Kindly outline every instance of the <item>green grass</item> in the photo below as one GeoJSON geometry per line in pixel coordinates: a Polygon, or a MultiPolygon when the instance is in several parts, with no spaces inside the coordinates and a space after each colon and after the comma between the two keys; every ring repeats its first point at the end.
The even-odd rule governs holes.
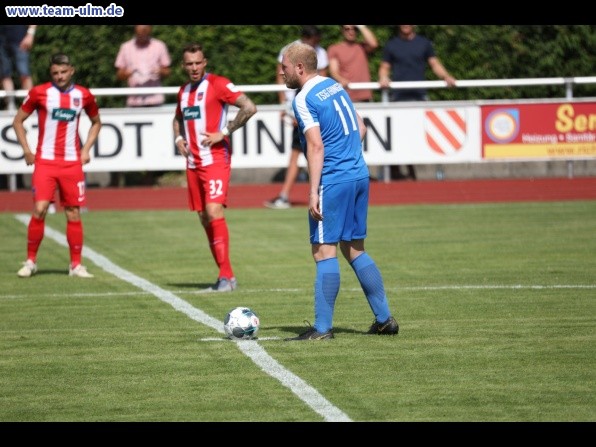
{"type": "MultiPolygon", "coordinates": [[[[596,201],[541,203],[371,207],[367,249],[382,271],[392,311],[401,323],[398,337],[364,336],[373,316],[350,267],[341,259],[342,282],[334,319],[336,339],[324,342],[285,342],[281,339],[303,331],[305,319],[313,322],[313,263],[310,253],[305,207],[276,212],[263,209],[226,211],[233,245],[231,254],[240,289],[230,294],[207,294],[197,292],[215,281],[217,272],[197,217],[188,211],[122,212],[89,212],[84,215],[85,245],[113,263],[220,321],[231,308],[240,305],[252,307],[261,317],[260,341],[242,345],[224,339],[221,331],[190,317],[154,295],[102,269],[86,257],[84,262],[96,278],[89,280],[67,277],[68,250],[46,235],[38,257],[39,273],[28,280],[15,276],[25,256],[26,226],[9,213],[0,213],[0,421],[200,421],[324,421],[324,417],[247,355],[254,344],[290,374],[294,374],[353,421],[449,421],[594,422],[596,418],[596,201]]],[[[47,227],[63,233],[65,226],[63,214],[48,216],[47,227]]]]}

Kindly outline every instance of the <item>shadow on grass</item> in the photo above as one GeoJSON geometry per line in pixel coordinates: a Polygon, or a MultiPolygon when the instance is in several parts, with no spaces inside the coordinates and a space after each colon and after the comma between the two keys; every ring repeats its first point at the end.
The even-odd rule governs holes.
{"type": "MultiPolygon", "coordinates": [[[[31,276],[32,277],[39,276],[54,275],[65,276],[69,276],[69,268],[67,267],[64,269],[38,269],[36,273],[31,276]]],[[[26,277],[22,279],[26,279],[31,277],[26,277]]]]}
{"type": "Polygon", "coordinates": [[[211,282],[207,283],[168,283],[167,285],[171,287],[185,288],[190,289],[201,291],[210,287],[214,286],[214,282],[211,282]]]}
{"type": "MultiPolygon", "coordinates": [[[[267,329],[275,329],[290,333],[294,333],[298,335],[304,332],[309,329],[309,326],[303,326],[267,326],[267,329]]],[[[362,331],[351,329],[338,327],[334,327],[332,331],[335,334],[366,334],[366,330],[362,331]]]]}

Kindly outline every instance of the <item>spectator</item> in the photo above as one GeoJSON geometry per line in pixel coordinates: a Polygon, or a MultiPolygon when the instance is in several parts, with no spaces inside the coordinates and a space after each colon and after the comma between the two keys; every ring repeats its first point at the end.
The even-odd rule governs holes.
{"type": "MultiPolygon", "coordinates": [[[[380,86],[387,89],[391,81],[425,81],[426,64],[428,64],[436,76],[446,82],[448,86],[452,87],[456,85],[456,79],[450,75],[436,55],[431,41],[427,38],[417,34],[415,25],[395,25],[395,35],[385,44],[378,72],[380,86]]],[[[391,101],[423,101],[428,100],[426,89],[397,89],[392,92],[391,101]]],[[[415,169],[413,165],[407,165],[408,175],[403,175],[400,171],[398,166],[391,166],[392,178],[407,178],[416,179],[415,169]]]]}
{"type": "MultiPolygon", "coordinates": [[[[15,87],[13,77],[14,67],[20,78],[20,88],[27,91],[31,89],[33,85],[30,69],[29,59],[30,51],[33,45],[37,25],[0,25],[0,70],[2,78],[2,89],[7,93],[14,93],[15,87]]],[[[23,186],[23,174],[10,174],[5,176],[8,185],[12,179],[14,187],[19,188],[23,186]]],[[[13,111],[17,109],[16,100],[15,96],[10,95],[5,97],[3,105],[8,111],[13,111]]]]}
{"type": "MultiPolygon", "coordinates": [[[[0,61],[2,76],[2,88],[7,92],[14,92],[15,88],[13,77],[13,66],[15,66],[20,78],[21,89],[29,91],[33,86],[29,63],[29,55],[33,44],[37,26],[35,25],[0,25],[0,61]]],[[[6,97],[6,105],[9,110],[16,110],[16,104],[14,96],[6,97]]]]}
{"type": "MultiPolygon", "coordinates": [[[[161,81],[171,74],[171,59],[166,44],[162,41],[152,37],[152,25],[134,25],[134,37],[121,45],[114,64],[117,70],[117,78],[122,81],[127,81],[129,87],[158,87],[162,85],[161,81]]],[[[161,94],[146,94],[142,95],[132,95],[127,98],[127,107],[156,106],[165,103],[165,96],[161,94]]]]}
{"type": "Polygon", "coordinates": [[[311,46],[298,43],[290,46],[284,52],[282,60],[282,72],[287,87],[300,90],[293,101],[293,108],[298,122],[300,142],[306,156],[309,170],[309,225],[311,250],[316,270],[314,285],[314,325],[296,337],[285,338],[289,341],[325,340],[334,338],[333,329],[334,308],[340,287],[340,267],[337,250],[338,245],[343,256],[348,261],[360,284],[374,317],[373,323],[366,333],[380,335],[397,335],[399,330],[398,323],[391,313],[381,274],[375,262],[365,250],[369,192],[369,175],[362,151],[362,141],[367,129],[347,93],[336,80],[318,75],[316,53],[311,46]]]}
{"type": "MultiPolygon", "coordinates": [[[[162,85],[162,80],[171,74],[171,59],[166,43],[152,36],[152,25],[134,25],[134,38],[121,44],[114,64],[117,71],[117,78],[122,81],[127,81],[128,87],[158,87],[162,85]]],[[[165,94],[145,94],[143,95],[129,95],[125,104],[129,107],[142,107],[161,106],[165,101],[165,94]]],[[[110,185],[119,187],[124,181],[123,173],[111,173],[110,185]]],[[[152,184],[154,180],[153,172],[144,172],[143,179],[144,184],[152,184]]],[[[164,173],[159,171],[158,176],[164,173]]]]}
{"type": "MultiPolygon", "coordinates": [[[[297,125],[292,108],[292,101],[295,95],[295,91],[279,91],[279,97],[280,103],[286,107],[282,113],[282,119],[290,121],[293,127],[291,150],[288,166],[285,173],[284,182],[278,196],[264,203],[265,206],[272,209],[287,209],[291,207],[289,196],[300,172],[298,161],[301,151],[297,125]]],[[[302,28],[300,39],[294,42],[302,42],[310,45],[316,50],[318,61],[318,73],[324,76],[327,76],[328,60],[326,50],[320,46],[320,43],[322,35],[319,28],[311,25],[307,25],[302,28]]],[[[281,74],[281,62],[283,51],[290,45],[288,44],[279,52],[276,76],[276,80],[278,84],[284,84],[283,78],[281,74]]]]}
{"type": "Polygon", "coordinates": [[[219,270],[216,284],[206,290],[221,292],[231,292],[237,288],[237,282],[231,265],[229,253],[230,242],[228,228],[224,213],[226,207],[231,171],[231,152],[229,135],[243,126],[257,111],[255,104],[227,78],[206,71],[207,58],[201,45],[193,44],[184,47],[182,55],[184,69],[190,81],[181,86],[177,96],[177,104],[173,121],[173,129],[177,150],[187,159],[186,168],[189,210],[197,212],[208,239],[210,250],[219,270]],[[227,123],[227,111],[230,104],[239,108],[234,119],[227,123]]]}
{"type": "Polygon", "coordinates": [[[369,66],[369,57],[378,47],[378,42],[374,33],[365,25],[340,25],[343,38],[342,42],[331,45],[327,49],[329,61],[329,75],[339,82],[346,90],[353,102],[368,102],[373,100],[373,93],[371,89],[362,90],[364,89],[349,90],[348,83],[370,82],[371,78],[369,66]],[[359,42],[358,37],[359,33],[362,35],[363,41],[359,42]]]}
{"type": "Polygon", "coordinates": [[[102,125],[100,119],[99,111],[94,95],[86,88],[71,82],[75,70],[66,54],[55,54],[50,59],[49,71],[52,81],[32,87],[12,122],[17,139],[23,150],[26,165],[34,165],[32,184],[34,207],[27,230],[27,259],[17,274],[21,277],[30,277],[37,272],[36,258],[44,235],[46,213],[58,187],[61,204],[64,208],[67,222],[66,235],[70,255],[69,276],[88,278],[93,277],[81,263],[83,244],[83,228],[80,209],[86,201],[83,165],[90,162],[90,151],[96,140],[102,125]],[[30,150],[23,121],[37,111],[39,134],[38,141],[35,153],[30,150]],[[83,146],[79,137],[79,119],[83,109],[92,123],[83,146]]]}

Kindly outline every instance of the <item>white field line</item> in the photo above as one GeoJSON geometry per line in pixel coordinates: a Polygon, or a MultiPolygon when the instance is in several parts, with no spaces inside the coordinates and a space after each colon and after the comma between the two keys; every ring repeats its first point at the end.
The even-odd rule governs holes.
{"type": "MultiPolygon", "coordinates": [[[[421,291],[460,290],[533,290],[578,289],[596,289],[596,284],[571,284],[567,285],[460,285],[438,286],[413,286],[385,287],[389,291],[421,291]]],[[[74,297],[101,297],[124,296],[134,296],[153,295],[153,292],[133,291],[135,292],[116,292],[94,293],[70,293],[69,296],[74,297]]],[[[296,288],[256,288],[248,289],[243,287],[242,292],[247,293],[279,292],[282,293],[304,293],[311,290],[311,288],[298,289],[296,288]]],[[[207,293],[200,290],[193,291],[185,290],[173,290],[169,292],[178,295],[195,295],[207,293]]],[[[29,295],[7,294],[0,294],[0,299],[18,299],[29,295]]],[[[50,297],[60,297],[64,295],[57,293],[49,293],[47,294],[40,294],[37,296],[50,297]]],[[[361,288],[342,288],[342,291],[361,292],[361,288]]]]}
{"type": "MultiPolygon", "coordinates": [[[[238,348],[266,373],[280,381],[282,385],[288,388],[317,413],[321,415],[327,422],[353,422],[348,416],[324,398],[319,392],[293,373],[286,369],[268,354],[256,340],[247,340],[240,342],[235,342],[238,348]]],[[[195,321],[208,326],[223,334],[223,322],[194,307],[171,292],[162,289],[156,285],[112,263],[109,259],[85,245],[84,250],[84,257],[114,276],[135,286],[155,296],[162,301],[170,305],[176,310],[183,313],[195,321]]],[[[65,235],[46,226],[45,235],[64,247],[68,247],[65,235]]],[[[25,225],[29,223],[30,215],[24,214],[18,214],[14,217],[25,225]]]]}

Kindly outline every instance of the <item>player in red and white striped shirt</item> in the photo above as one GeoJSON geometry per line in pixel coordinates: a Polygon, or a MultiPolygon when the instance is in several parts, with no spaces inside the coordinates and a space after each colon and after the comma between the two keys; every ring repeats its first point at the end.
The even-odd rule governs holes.
{"type": "Polygon", "coordinates": [[[66,54],[56,54],[51,57],[49,70],[52,81],[32,87],[12,122],[18,140],[23,149],[26,165],[34,165],[32,184],[34,207],[28,227],[27,248],[27,260],[18,272],[18,277],[29,277],[37,272],[36,257],[45,232],[45,218],[57,187],[59,191],[60,203],[64,208],[67,220],[66,235],[70,253],[69,275],[84,278],[93,277],[81,263],[83,243],[83,229],[80,213],[80,207],[85,205],[86,201],[83,165],[90,162],[90,150],[97,139],[101,126],[99,111],[95,98],[87,88],[71,83],[75,70],[66,54]],[[36,153],[32,152],[27,141],[24,121],[37,110],[39,132],[36,153]],[[84,109],[91,122],[87,138],[82,147],[78,136],[79,118],[84,109]]]}
{"type": "Polygon", "coordinates": [[[178,92],[176,109],[173,125],[176,146],[181,154],[186,157],[189,210],[197,212],[207,235],[212,255],[219,269],[217,282],[207,290],[226,292],[234,290],[237,284],[230,261],[229,250],[229,234],[224,212],[226,206],[231,170],[231,151],[229,135],[244,125],[257,111],[255,104],[227,78],[206,72],[207,59],[200,44],[190,44],[183,49],[183,66],[189,78],[189,82],[183,85],[178,92]],[[230,104],[239,108],[235,118],[228,123],[227,111],[230,104]]]}

